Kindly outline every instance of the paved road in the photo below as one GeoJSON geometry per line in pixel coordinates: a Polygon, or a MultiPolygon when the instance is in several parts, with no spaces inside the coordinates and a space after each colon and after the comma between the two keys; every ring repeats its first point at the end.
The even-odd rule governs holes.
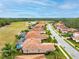
{"type": "Polygon", "coordinates": [[[79,59],[79,52],[76,50],[70,45],[65,41],[64,40],[63,38],[59,36],[55,30],[54,30],[50,24],[47,25],[48,30],[50,30],[52,34],[52,37],[55,37],[56,41],[57,39],[58,44],[62,46],[69,55],[74,59],[79,59]]]}

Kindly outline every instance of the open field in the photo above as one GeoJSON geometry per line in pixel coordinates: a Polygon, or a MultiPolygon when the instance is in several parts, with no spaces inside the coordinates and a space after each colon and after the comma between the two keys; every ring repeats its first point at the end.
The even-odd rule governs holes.
{"type": "Polygon", "coordinates": [[[5,43],[11,43],[11,44],[15,43],[16,40],[15,35],[16,35],[22,30],[26,29],[28,25],[28,23],[26,22],[14,22],[12,23],[10,24],[12,25],[5,26],[0,28],[0,49],[3,47],[5,43]]]}

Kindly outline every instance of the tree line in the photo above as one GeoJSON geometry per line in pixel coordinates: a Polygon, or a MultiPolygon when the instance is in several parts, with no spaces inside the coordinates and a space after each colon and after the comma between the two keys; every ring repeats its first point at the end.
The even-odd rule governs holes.
{"type": "Polygon", "coordinates": [[[75,28],[79,29],[79,18],[63,18],[61,19],[65,24],[66,26],[72,28],[70,27],[75,28]]]}
{"type": "Polygon", "coordinates": [[[63,21],[66,25],[66,26],[75,28],[79,28],[79,18],[0,18],[0,27],[7,25],[8,25],[12,22],[23,21],[36,21],[40,20],[47,21],[57,21],[55,22],[59,21],[63,21]]]}
{"type": "Polygon", "coordinates": [[[21,21],[25,21],[27,19],[19,18],[0,18],[0,27],[7,25],[9,25],[13,22],[21,21]]]}
{"type": "Polygon", "coordinates": [[[10,23],[10,21],[6,20],[0,20],[0,27],[7,25],[11,24],[10,23]]]}

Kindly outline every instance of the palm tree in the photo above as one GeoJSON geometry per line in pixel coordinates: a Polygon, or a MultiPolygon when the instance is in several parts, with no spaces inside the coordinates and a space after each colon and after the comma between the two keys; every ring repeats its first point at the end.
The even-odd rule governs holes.
{"type": "Polygon", "coordinates": [[[2,53],[3,59],[14,59],[15,56],[17,52],[16,48],[10,44],[5,44],[5,47],[2,49],[2,53]]]}

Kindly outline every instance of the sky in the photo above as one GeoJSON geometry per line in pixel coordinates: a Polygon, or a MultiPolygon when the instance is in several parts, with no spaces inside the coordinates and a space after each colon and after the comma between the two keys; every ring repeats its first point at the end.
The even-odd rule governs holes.
{"type": "Polygon", "coordinates": [[[63,17],[67,18],[71,18],[74,17],[72,18],[79,17],[79,0],[0,0],[0,17],[9,18],[7,17],[12,18],[65,18],[63,17]]]}

